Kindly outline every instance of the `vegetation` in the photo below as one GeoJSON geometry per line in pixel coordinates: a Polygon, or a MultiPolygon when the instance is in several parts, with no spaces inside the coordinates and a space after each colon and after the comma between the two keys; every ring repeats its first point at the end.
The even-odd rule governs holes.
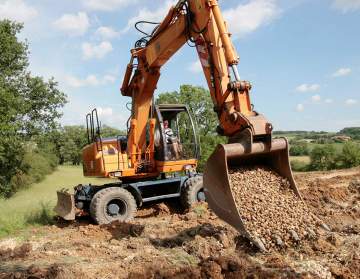
{"type": "Polygon", "coordinates": [[[37,140],[43,138],[43,135],[55,130],[58,125],[57,121],[62,114],[58,111],[66,103],[65,94],[58,90],[56,82],[52,79],[46,81],[40,77],[32,77],[28,69],[28,46],[26,42],[19,41],[17,37],[23,25],[6,20],[2,20],[0,24],[0,131],[0,196],[9,197],[19,189],[33,182],[39,181],[43,176],[51,171],[57,163],[55,157],[51,155],[52,146],[48,144],[42,146],[37,140]]]}
{"type": "Polygon", "coordinates": [[[345,128],[340,131],[339,134],[349,136],[353,138],[353,139],[360,140],[360,127],[351,127],[349,128],[345,128]]]}
{"type": "Polygon", "coordinates": [[[289,151],[291,156],[305,156],[309,155],[309,149],[308,144],[304,142],[299,142],[301,143],[297,143],[291,144],[290,149],[289,151]]]}
{"type": "Polygon", "coordinates": [[[334,169],[336,166],[336,162],[337,156],[335,148],[331,145],[328,145],[328,144],[321,147],[320,146],[316,146],[311,152],[310,157],[311,161],[310,165],[310,169],[315,170],[327,170],[334,169]]]}
{"type": "Polygon", "coordinates": [[[292,164],[292,168],[297,171],[305,171],[326,170],[348,168],[360,166],[360,143],[354,142],[347,142],[340,145],[336,144],[317,144],[313,146],[309,154],[309,163],[303,160],[299,160],[295,158],[305,158],[303,157],[293,157],[292,164]]]}
{"type": "Polygon", "coordinates": [[[75,166],[59,166],[57,170],[38,183],[33,184],[31,188],[26,189],[26,191],[21,191],[15,194],[11,198],[4,200],[0,200],[0,237],[6,236],[29,226],[35,226],[47,224],[52,224],[54,215],[53,210],[56,203],[56,191],[68,186],[73,185],[91,183],[95,185],[110,182],[106,179],[100,179],[84,178],[82,174],[82,168],[75,166]]]}

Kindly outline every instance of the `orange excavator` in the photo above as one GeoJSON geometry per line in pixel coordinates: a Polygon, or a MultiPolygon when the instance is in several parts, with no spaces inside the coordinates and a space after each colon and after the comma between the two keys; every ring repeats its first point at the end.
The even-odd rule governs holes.
{"type": "MultiPolygon", "coordinates": [[[[237,67],[239,60],[217,0],[181,0],[172,7],[162,22],[156,26],[154,30],[136,42],[135,48],[131,50],[131,58],[125,73],[121,90],[123,96],[130,97],[132,101],[131,114],[128,124],[128,135],[114,138],[102,138],[96,109],[86,116],[89,143],[83,150],[83,164],[84,176],[114,178],[113,183],[100,186],[86,185],[76,186],[74,194],[64,191],[58,192],[58,203],[55,211],[66,220],[73,220],[76,216],[89,214],[99,224],[109,223],[116,220],[127,221],[134,217],[137,209],[145,203],[170,198],[180,198],[184,205],[189,206],[195,202],[205,200],[217,215],[251,239],[242,221],[241,214],[236,206],[230,184],[228,174],[229,169],[241,165],[266,164],[289,181],[295,193],[300,196],[293,178],[289,162],[288,145],[286,138],[272,139],[273,126],[265,117],[254,110],[250,98],[251,83],[240,79],[237,67]],[[219,123],[217,130],[218,134],[228,137],[230,143],[218,146],[208,161],[203,176],[196,171],[200,150],[196,126],[186,105],[155,105],[153,100],[162,67],[186,43],[193,44],[196,48],[207,82],[219,123]]],[[[135,26],[139,30],[138,25],[147,22],[140,22],[135,26]]]]}

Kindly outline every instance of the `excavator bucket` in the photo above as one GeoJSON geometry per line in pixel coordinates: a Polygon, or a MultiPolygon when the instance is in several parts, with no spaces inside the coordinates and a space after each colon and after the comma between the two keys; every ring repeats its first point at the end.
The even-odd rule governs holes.
{"type": "Polygon", "coordinates": [[[69,193],[66,191],[62,190],[57,192],[57,204],[54,210],[58,216],[62,217],[65,220],[75,220],[75,213],[76,215],[75,208],[75,202],[74,195],[69,193]]]}
{"type": "Polygon", "coordinates": [[[243,166],[251,166],[262,165],[270,168],[281,176],[289,181],[290,186],[296,195],[301,199],[301,196],[295,183],[292,173],[289,161],[288,144],[286,138],[280,138],[272,141],[269,145],[262,143],[251,143],[247,142],[227,144],[218,146],[207,162],[204,174],[204,183],[206,199],[210,207],[219,217],[238,230],[243,236],[247,238],[261,250],[266,250],[262,242],[258,239],[254,239],[247,230],[242,219],[242,212],[239,211],[236,205],[233,192],[229,180],[229,170],[243,166]]]}

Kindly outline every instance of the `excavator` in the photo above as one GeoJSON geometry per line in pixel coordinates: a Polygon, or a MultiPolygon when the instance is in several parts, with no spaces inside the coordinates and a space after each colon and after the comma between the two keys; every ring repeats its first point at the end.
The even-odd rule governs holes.
{"type": "Polygon", "coordinates": [[[259,246],[246,229],[239,210],[236,205],[229,181],[229,170],[238,166],[262,164],[268,166],[289,182],[294,193],[301,198],[293,177],[289,162],[288,143],[285,138],[274,139],[272,135],[273,127],[265,116],[255,111],[250,99],[251,83],[241,79],[238,70],[239,59],[217,0],[180,0],[172,7],[161,23],[157,24],[150,34],[139,29],[138,25],[152,22],[138,22],[135,27],[145,35],[139,39],[131,51],[131,57],[124,76],[121,91],[122,95],[131,98],[131,115],[127,124],[128,128],[127,135],[103,139],[96,109],[86,116],[88,143],[83,150],[83,172],[86,177],[112,178],[114,182],[99,186],[91,185],[79,185],[74,188],[74,193],[58,191],[58,202],[55,210],[59,216],[67,220],[74,220],[77,216],[90,215],[97,224],[106,224],[115,221],[128,221],[134,217],[137,209],[145,203],[178,197],[186,207],[198,201],[206,201],[215,213],[255,244],[259,246]],[[161,73],[161,68],[186,44],[192,45],[198,54],[219,122],[216,133],[228,138],[228,143],[219,145],[207,161],[203,176],[196,170],[200,154],[199,139],[196,126],[189,109],[186,105],[155,105],[154,95],[161,73]]]}

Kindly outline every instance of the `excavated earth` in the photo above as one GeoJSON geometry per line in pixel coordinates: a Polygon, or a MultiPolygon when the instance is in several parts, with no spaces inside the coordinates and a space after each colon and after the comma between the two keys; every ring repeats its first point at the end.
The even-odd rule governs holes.
{"type": "Polygon", "coordinates": [[[252,239],[259,243],[261,248],[268,250],[296,245],[297,242],[315,238],[318,233],[318,229],[322,224],[316,216],[310,211],[305,202],[301,200],[290,187],[290,183],[270,169],[263,166],[257,166],[253,167],[246,167],[230,170],[229,175],[230,179],[230,183],[235,201],[245,227],[252,239]]]}
{"type": "Polygon", "coordinates": [[[139,211],[136,219],[130,223],[117,223],[105,226],[95,226],[85,219],[74,223],[65,223],[58,220],[57,225],[34,229],[27,235],[23,232],[20,237],[0,240],[0,278],[200,278],[360,278],[360,169],[332,172],[319,172],[294,175],[310,215],[315,214],[331,228],[330,232],[324,231],[312,239],[305,238],[285,246],[262,253],[231,227],[220,220],[203,204],[196,205],[189,212],[181,212],[177,203],[153,205],[139,211]]]}

